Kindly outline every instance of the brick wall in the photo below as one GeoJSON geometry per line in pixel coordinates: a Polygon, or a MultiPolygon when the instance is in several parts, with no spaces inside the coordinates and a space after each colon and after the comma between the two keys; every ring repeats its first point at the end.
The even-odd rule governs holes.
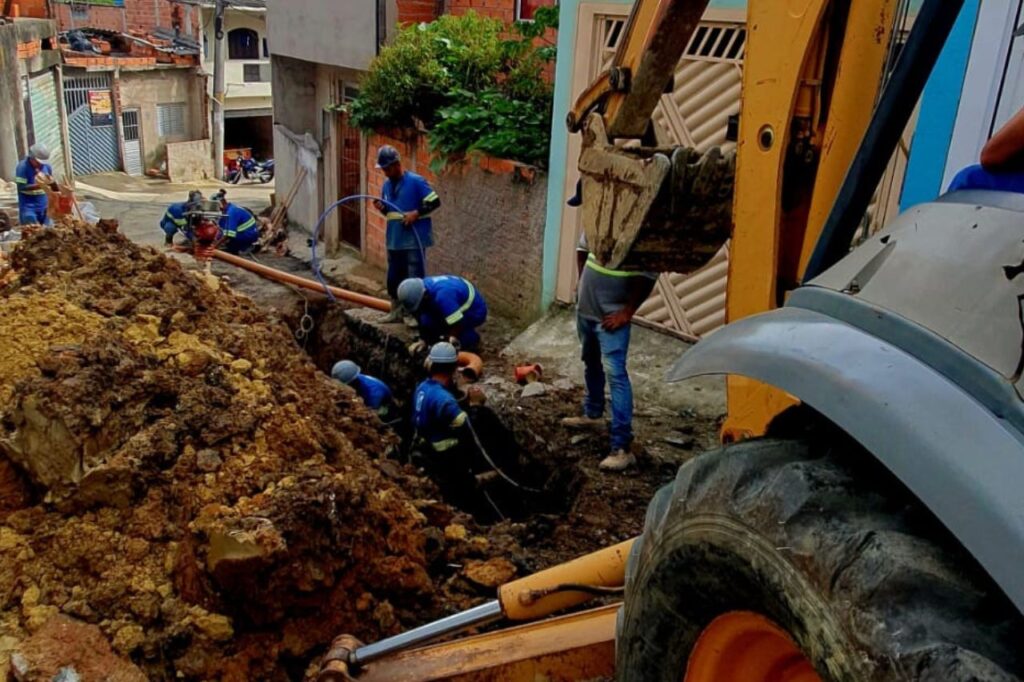
{"type": "Polygon", "coordinates": [[[439,16],[443,10],[443,0],[397,0],[398,18],[399,25],[403,25],[411,23],[431,22],[439,16]]]}
{"type": "MultiPolygon", "coordinates": [[[[377,148],[383,144],[392,144],[401,153],[405,167],[424,176],[441,197],[442,206],[433,216],[435,245],[427,254],[428,274],[456,274],[467,278],[479,288],[492,310],[512,319],[528,322],[538,315],[542,282],[542,251],[545,216],[547,176],[533,168],[506,160],[484,157],[452,165],[438,176],[430,171],[425,136],[372,134],[369,141],[368,168],[368,193],[379,197],[384,179],[383,173],[374,167],[377,148]]],[[[367,211],[365,246],[366,259],[379,266],[386,265],[385,220],[376,210],[367,211]]]]}
{"type": "MultiPolygon", "coordinates": [[[[63,3],[53,3],[55,18],[61,31],[70,30],[74,27],[88,27],[121,32],[127,30],[148,33],[158,26],[169,28],[184,21],[185,15],[180,6],[170,0],[125,0],[124,7],[87,6],[87,17],[72,16],[70,5],[63,3]]],[[[182,32],[187,35],[199,36],[199,12],[192,12],[192,27],[181,25],[182,32]]]]}
{"type": "Polygon", "coordinates": [[[480,15],[496,18],[506,23],[512,23],[515,19],[515,0],[445,0],[446,12],[455,15],[460,15],[471,9],[480,15]]]}

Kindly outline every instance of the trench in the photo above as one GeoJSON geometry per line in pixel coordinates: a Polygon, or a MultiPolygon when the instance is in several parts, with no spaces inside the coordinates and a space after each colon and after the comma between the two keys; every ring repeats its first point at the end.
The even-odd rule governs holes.
{"type": "MultiPolygon", "coordinates": [[[[533,432],[535,426],[515,417],[514,408],[483,406],[467,408],[474,431],[490,460],[502,471],[480,489],[486,493],[464,495],[448,491],[451,486],[441,486],[440,497],[449,504],[471,514],[477,523],[485,525],[504,520],[526,521],[536,517],[562,516],[571,508],[583,484],[578,469],[570,463],[560,467],[545,446],[548,440],[533,432]],[[507,482],[502,473],[514,482],[507,482]]],[[[389,385],[399,406],[400,422],[391,427],[400,439],[400,445],[392,450],[390,457],[403,464],[411,463],[419,467],[425,476],[440,482],[414,443],[415,434],[411,424],[411,402],[416,387],[427,375],[419,360],[409,356],[408,345],[413,339],[412,334],[400,326],[374,324],[375,312],[335,305],[321,296],[307,297],[286,320],[292,330],[311,329],[309,334],[299,334],[298,342],[321,371],[328,374],[336,361],[347,358],[356,362],[364,373],[379,378],[389,385]]],[[[493,471],[490,461],[477,454],[473,459],[474,473],[493,471]]],[[[488,368],[485,358],[485,371],[500,371],[498,363],[488,368]]]]}

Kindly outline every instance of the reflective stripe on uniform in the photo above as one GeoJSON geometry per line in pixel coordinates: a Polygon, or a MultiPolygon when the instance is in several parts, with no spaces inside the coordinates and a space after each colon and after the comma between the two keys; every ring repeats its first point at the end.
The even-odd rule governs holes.
{"type": "Polygon", "coordinates": [[[397,212],[388,212],[385,216],[387,220],[404,220],[405,216],[403,213],[397,212]]]}
{"type": "Polygon", "coordinates": [[[41,189],[35,190],[19,190],[19,194],[30,196],[41,196],[46,195],[46,191],[41,189]]]}
{"type": "Polygon", "coordinates": [[[435,200],[440,199],[435,191],[434,190],[423,199],[424,204],[435,200]]]}
{"type": "Polygon", "coordinates": [[[460,412],[460,414],[452,421],[451,426],[453,428],[458,428],[464,425],[468,418],[467,414],[464,412],[460,412]]]}
{"type": "Polygon", "coordinates": [[[617,277],[621,277],[646,276],[646,273],[642,272],[623,271],[613,270],[600,265],[593,254],[589,254],[586,264],[588,268],[606,276],[617,277]]]}
{"type": "Polygon", "coordinates": [[[466,302],[444,320],[450,326],[461,320],[464,314],[471,306],[475,299],[475,288],[471,283],[463,279],[468,289],[468,296],[466,302]]]}
{"type": "Polygon", "coordinates": [[[183,218],[179,219],[174,217],[172,213],[169,211],[165,213],[165,218],[170,219],[175,225],[180,226],[184,226],[187,224],[187,220],[183,218]]]}
{"type": "Polygon", "coordinates": [[[437,452],[444,452],[458,445],[458,438],[451,438],[431,443],[432,448],[437,452]]]}
{"type": "Polygon", "coordinates": [[[225,233],[227,237],[235,237],[236,235],[246,231],[256,226],[256,222],[255,218],[251,218],[244,223],[236,230],[226,230],[225,233]]]}
{"type": "Polygon", "coordinates": [[[19,176],[15,178],[15,183],[18,184],[28,184],[28,182],[26,178],[19,176]]]}

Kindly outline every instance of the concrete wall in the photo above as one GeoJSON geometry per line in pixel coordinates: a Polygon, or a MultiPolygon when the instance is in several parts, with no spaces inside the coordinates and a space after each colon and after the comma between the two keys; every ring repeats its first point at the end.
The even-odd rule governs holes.
{"type": "Polygon", "coordinates": [[[377,0],[268,0],[268,25],[272,54],[323,64],[365,70],[377,52],[377,0]]]}
{"type": "MultiPolygon", "coordinates": [[[[244,82],[244,70],[246,65],[260,65],[262,71],[269,74],[271,66],[271,58],[263,56],[263,40],[268,39],[267,22],[267,13],[263,11],[251,11],[229,8],[225,14],[224,30],[225,36],[225,55],[228,55],[227,46],[227,35],[232,29],[247,28],[255,31],[259,39],[260,58],[255,60],[233,60],[228,58],[225,64],[226,110],[251,109],[270,109],[272,105],[272,90],[271,79],[264,82],[244,82]]],[[[213,74],[214,25],[212,8],[203,8],[202,13],[205,38],[205,47],[202,57],[203,68],[206,73],[213,74]]],[[[209,78],[207,88],[208,94],[212,96],[213,78],[209,78]]]]}
{"type": "Polygon", "coordinates": [[[167,169],[169,180],[175,183],[186,183],[195,181],[216,178],[213,167],[211,139],[171,143],[166,144],[167,169]]]}
{"type": "MultiPolygon", "coordinates": [[[[428,274],[455,274],[471,280],[483,294],[491,308],[506,317],[525,322],[533,320],[540,312],[542,279],[541,273],[547,178],[534,168],[505,160],[482,157],[452,165],[437,176],[429,169],[430,157],[424,136],[398,138],[378,134],[370,137],[367,161],[368,193],[379,197],[385,176],[374,167],[374,152],[381,144],[391,144],[400,150],[406,168],[424,176],[440,196],[443,205],[433,216],[435,244],[427,253],[428,274]]],[[[365,259],[384,267],[386,256],[384,243],[385,221],[377,211],[367,212],[365,259]]]]}
{"type": "Polygon", "coordinates": [[[205,79],[193,69],[173,68],[162,68],[137,71],[121,71],[119,80],[120,102],[121,109],[138,108],[141,114],[141,128],[144,168],[157,167],[166,157],[165,143],[197,140],[206,137],[206,112],[205,79]],[[186,103],[185,134],[164,138],[159,135],[157,104],[186,103]]]}

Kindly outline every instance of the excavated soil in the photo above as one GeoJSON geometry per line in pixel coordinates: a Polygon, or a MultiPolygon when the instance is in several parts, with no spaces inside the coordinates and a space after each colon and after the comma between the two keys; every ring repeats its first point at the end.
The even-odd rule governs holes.
{"type": "Polygon", "coordinates": [[[50,679],[69,665],[84,681],[152,679],[299,680],[323,645],[344,631],[369,641],[472,603],[491,591],[494,574],[506,577],[515,567],[493,557],[509,552],[522,557],[518,531],[482,537],[471,519],[436,501],[436,489],[410,466],[386,457],[398,444],[350,391],[323,375],[299,348],[287,327],[214,279],[185,271],[175,260],[97,227],[75,224],[28,234],[0,276],[0,570],[0,680],[10,665],[21,680],[50,679]]]}

